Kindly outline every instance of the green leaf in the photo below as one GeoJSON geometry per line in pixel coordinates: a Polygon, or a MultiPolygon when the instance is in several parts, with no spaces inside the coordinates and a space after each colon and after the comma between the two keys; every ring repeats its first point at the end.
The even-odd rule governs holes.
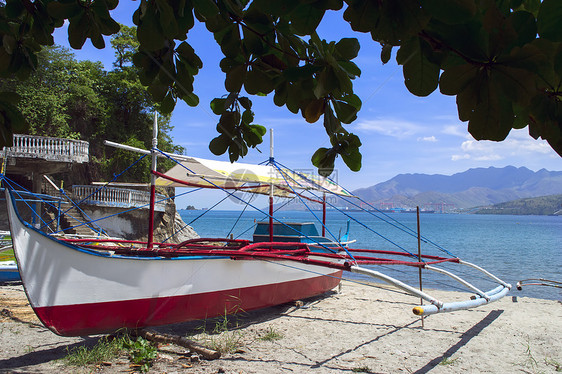
{"type": "Polygon", "coordinates": [[[244,38],[243,43],[247,50],[249,52],[256,55],[260,55],[264,53],[267,49],[263,42],[261,37],[257,35],[254,31],[247,28],[242,28],[244,38]]]}
{"type": "Polygon", "coordinates": [[[285,0],[281,1],[261,0],[253,0],[251,6],[255,7],[266,14],[270,14],[274,16],[283,16],[288,14],[296,8],[299,4],[299,0],[285,0]]]}
{"type": "Polygon", "coordinates": [[[346,132],[341,125],[340,121],[334,114],[331,107],[328,104],[325,108],[324,116],[324,120],[323,124],[327,134],[331,136],[334,134],[346,132]]]}
{"type": "Polygon", "coordinates": [[[427,96],[433,92],[438,86],[440,67],[427,59],[423,52],[420,43],[426,43],[418,38],[413,38],[402,45],[397,54],[397,62],[403,65],[403,72],[406,86],[410,92],[418,96],[427,96]]]}
{"type": "Polygon", "coordinates": [[[201,60],[194,50],[191,45],[186,42],[182,42],[176,49],[176,51],[182,60],[187,63],[193,68],[197,70],[202,68],[203,64],[201,60]]]}
{"type": "Polygon", "coordinates": [[[303,115],[306,121],[310,123],[314,123],[318,121],[320,117],[324,112],[325,108],[325,102],[323,98],[320,99],[312,100],[306,105],[303,115]]]}
{"type": "Polygon", "coordinates": [[[231,136],[234,134],[236,128],[240,122],[240,113],[236,111],[225,111],[221,116],[218,124],[217,125],[217,131],[231,136]]]}
{"type": "Polygon", "coordinates": [[[462,55],[465,61],[468,59],[477,62],[487,62],[489,59],[487,51],[489,43],[489,38],[490,34],[485,31],[480,21],[472,20],[465,23],[456,25],[446,25],[440,22],[432,21],[424,31],[431,35],[435,35],[442,44],[462,55]]]}
{"type": "Polygon", "coordinates": [[[345,71],[348,75],[354,78],[354,77],[358,77],[361,75],[361,71],[358,66],[354,63],[349,61],[338,61],[338,63],[339,67],[345,71]]]}
{"type": "Polygon", "coordinates": [[[245,65],[237,65],[227,72],[225,83],[225,87],[228,92],[240,92],[243,84],[246,79],[247,72],[245,65]]]}
{"type": "Polygon", "coordinates": [[[553,66],[555,71],[558,76],[558,77],[562,79],[562,44],[559,44],[554,56],[553,60],[554,64],[553,66]]]}
{"type": "Polygon", "coordinates": [[[226,110],[225,105],[226,99],[222,98],[216,98],[211,101],[210,106],[214,114],[219,115],[220,115],[226,110]]]}
{"type": "Polygon", "coordinates": [[[269,77],[260,69],[256,67],[252,67],[254,68],[248,72],[244,83],[244,87],[246,91],[250,94],[269,94],[275,88],[273,83],[269,77]]]}
{"type": "Polygon", "coordinates": [[[223,30],[219,32],[215,33],[215,38],[219,44],[222,52],[227,57],[236,58],[240,53],[242,45],[238,26],[235,24],[231,24],[223,30]]]}
{"type": "Polygon", "coordinates": [[[358,55],[360,48],[360,44],[356,38],[342,38],[337,44],[336,42],[335,48],[338,53],[340,57],[346,60],[350,60],[354,59],[358,55]]]}
{"type": "Polygon", "coordinates": [[[473,17],[476,14],[477,8],[474,0],[420,0],[422,7],[434,18],[446,24],[459,24],[467,21],[473,17]]]}
{"type": "Polygon", "coordinates": [[[317,167],[320,175],[327,177],[332,173],[334,169],[335,159],[338,154],[331,149],[327,148],[319,148],[313,155],[311,159],[312,164],[317,167]]]}
{"type": "Polygon", "coordinates": [[[220,155],[224,154],[227,150],[229,146],[231,141],[229,137],[224,134],[222,134],[212,139],[209,145],[209,148],[212,153],[216,155],[220,155]]]}
{"type": "Polygon", "coordinates": [[[344,13],[344,19],[349,22],[353,30],[363,32],[370,32],[373,40],[394,45],[399,45],[403,41],[417,34],[423,29],[430,19],[429,15],[420,7],[418,0],[379,1],[348,0],[348,7],[344,13]]]}
{"type": "Polygon", "coordinates": [[[252,123],[254,119],[254,115],[252,111],[250,110],[244,110],[241,119],[242,123],[248,125],[252,123]]]}
{"type": "Polygon", "coordinates": [[[498,85],[494,80],[490,80],[488,84],[481,85],[480,94],[480,101],[471,115],[468,125],[468,130],[473,137],[477,140],[486,140],[501,141],[505,139],[511,130],[514,119],[513,111],[511,103],[501,96],[500,90],[498,85]]]}
{"type": "Polygon", "coordinates": [[[154,0],[159,14],[158,20],[165,39],[173,39],[178,32],[178,27],[176,19],[176,15],[174,14],[174,10],[167,0],[154,0]]]}
{"type": "Polygon", "coordinates": [[[562,2],[559,0],[544,0],[541,4],[537,19],[538,32],[541,37],[553,41],[558,42],[562,42],[562,29],[561,25],[562,15],[562,2]]]}
{"type": "Polygon", "coordinates": [[[75,2],[69,2],[65,3],[52,1],[47,4],[48,14],[54,18],[63,19],[69,19],[74,17],[80,14],[83,10],[79,3],[75,2]]]}
{"type": "Polygon", "coordinates": [[[193,84],[194,78],[189,68],[189,65],[185,64],[181,60],[176,60],[176,65],[177,73],[175,76],[175,86],[178,91],[179,96],[186,95],[193,92],[193,84]]]}
{"type": "Polygon", "coordinates": [[[473,82],[478,73],[478,67],[472,64],[467,63],[462,65],[447,67],[440,76],[439,84],[440,92],[446,95],[456,95],[465,89],[467,85],[473,82]]]}
{"type": "Polygon", "coordinates": [[[356,112],[360,110],[362,106],[362,102],[360,98],[356,94],[352,94],[350,95],[346,95],[341,98],[341,100],[351,105],[355,108],[356,112]]]}
{"type": "Polygon", "coordinates": [[[356,172],[360,170],[362,165],[362,156],[358,149],[354,148],[355,149],[350,149],[346,152],[341,154],[342,158],[345,163],[349,168],[351,170],[356,172]]]}
{"type": "Polygon", "coordinates": [[[250,109],[251,111],[252,104],[251,100],[249,98],[245,97],[239,97],[238,100],[240,104],[241,104],[243,108],[249,111],[250,109]]]}
{"type": "Polygon", "coordinates": [[[155,51],[164,48],[165,44],[165,39],[160,27],[159,21],[152,7],[148,7],[139,20],[139,24],[137,28],[137,37],[140,44],[140,49],[151,51],[155,51]]]}
{"type": "Polygon", "coordinates": [[[192,0],[193,6],[195,10],[196,11],[202,16],[206,19],[208,19],[215,16],[219,13],[219,10],[217,6],[214,1],[210,0],[192,0]]]}
{"type": "Polygon", "coordinates": [[[333,100],[332,103],[333,103],[337,118],[342,122],[346,124],[350,124],[357,118],[357,114],[358,110],[355,106],[343,101],[333,100]]]}
{"type": "Polygon", "coordinates": [[[319,9],[311,5],[301,3],[299,6],[290,13],[291,24],[295,30],[296,34],[301,35],[309,35],[313,34],[320,23],[322,19],[324,14],[324,10],[319,9]]]}
{"type": "Polygon", "coordinates": [[[265,135],[266,131],[265,127],[260,125],[255,124],[253,125],[249,125],[243,126],[243,133],[244,139],[247,145],[254,148],[263,142],[263,135],[265,135]]]}
{"type": "Polygon", "coordinates": [[[172,94],[172,92],[168,92],[168,93],[164,98],[161,103],[160,110],[161,110],[163,114],[168,114],[172,112],[174,108],[176,103],[174,98],[172,94]]]}
{"type": "Polygon", "coordinates": [[[384,44],[382,45],[381,56],[381,61],[385,64],[390,60],[393,46],[390,44],[384,44]]]}
{"type": "Polygon", "coordinates": [[[288,91],[287,89],[288,83],[284,82],[276,87],[274,96],[273,100],[275,105],[279,106],[280,107],[286,104],[287,100],[288,91]]]}
{"type": "Polygon", "coordinates": [[[199,97],[193,93],[191,92],[189,93],[182,93],[181,97],[182,99],[188,106],[195,107],[199,104],[199,97]]]}
{"type": "Polygon", "coordinates": [[[153,97],[156,102],[161,102],[164,98],[168,92],[169,88],[169,86],[165,84],[163,84],[157,81],[155,81],[148,87],[148,91],[153,97]]]}
{"type": "Polygon", "coordinates": [[[289,67],[283,71],[283,76],[286,80],[290,82],[294,82],[310,78],[316,73],[322,69],[322,67],[309,64],[304,65],[296,67],[289,67]]]}
{"type": "Polygon", "coordinates": [[[105,47],[105,42],[101,33],[97,28],[93,29],[95,26],[93,23],[91,26],[91,30],[89,36],[92,44],[95,48],[100,49],[104,49],[105,47]]]}
{"type": "Polygon", "coordinates": [[[70,21],[68,29],[68,38],[70,46],[75,49],[81,49],[87,39],[87,35],[89,30],[88,26],[84,27],[89,24],[89,17],[87,17],[86,12],[82,11],[78,16],[73,17],[70,21]]]}
{"type": "Polygon", "coordinates": [[[510,15],[509,20],[513,28],[517,32],[517,36],[516,45],[522,46],[535,40],[537,32],[537,26],[535,18],[531,13],[524,11],[516,11],[510,15]]]}
{"type": "Polygon", "coordinates": [[[8,18],[17,18],[22,14],[25,9],[21,1],[20,1],[9,0],[5,1],[5,11],[8,18]]]}

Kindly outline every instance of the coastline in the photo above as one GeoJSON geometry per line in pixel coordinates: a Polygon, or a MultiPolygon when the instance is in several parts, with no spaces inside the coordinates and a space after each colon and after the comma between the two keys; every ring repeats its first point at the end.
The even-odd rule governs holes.
{"type": "MultiPolygon", "coordinates": [[[[425,317],[423,330],[419,319],[410,312],[419,300],[380,286],[374,287],[344,282],[340,290],[311,300],[228,317],[228,327],[218,334],[202,334],[201,321],[155,328],[162,332],[186,335],[205,344],[232,344],[233,349],[217,360],[189,362],[184,355],[185,349],[172,345],[160,347],[159,356],[150,372],[155,373],[187,372],[192,373],[264,373],[268,372],[323,373],[359,372],[382,373],[463,373],[538,372],[553,373],[562,370],[562,305],[561,301],[517,297],[517,291],[494,303],[470,310],[425,317]],[[276,332],[277,339],[264,340],[270,332],[276,332]]],[[[66,355],[67,350],[85,344],[91,346],[97,341],[96,337],[65,338],[57,336],[41,326],[27,303],[22,286],[0,286],[0,373],[86,372],[117,373],[131,370],[126,359],[117,359],[108,366],[81,368],[65,366],[58,360],[66,355]]],[[[435,290],[436,296],[448,300],[467,298],[467,294],[435,290]]],[[[206,321],[207,329],[226,321],[221,319],[206,321]]]]}

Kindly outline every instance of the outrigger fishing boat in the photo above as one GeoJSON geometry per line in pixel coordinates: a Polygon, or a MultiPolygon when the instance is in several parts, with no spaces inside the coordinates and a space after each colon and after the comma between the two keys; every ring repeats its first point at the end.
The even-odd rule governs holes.
{"type": "MultiPolygon", "coordinates": [[[[350,248],[348,235],[326,239],[326,195],[331,194],[343,199],[354,199],[352,194],[329,179],[291,171],[274,160],[273,151],[266,165],[235,164],[170,154],[158,151],[155,140],[152,151],[136,150],[152,155],[151,209],[147,242],[110,239],[72,239],[50,235],[23,219],[16,209],[16,193],[5,177],[8,213],[14,249],[22,281],[31,306],[43,324],[57,334],[65,336],[77,336],[112,332],[124,328],[134,329],[206,318],[281,304],[322,294],[338,286],[345,272],[358,273],[383,281],[424,300],[429,304],[414,307],[414,313],[420,315],[471,308],[502,298],[511,286],[483,269],[452,256],[419,255],[409,258],[412,254],[398,251],[350,248]],[[193,239],[174,244],[153,241],[153,211],[156,186],[171,187],[212,188],[223,190],[233,199],[241,200],[240,193],[269,195],[269,212],[263,212],[269,219],[257,225],[253,240],[228,238],[205,238],[193,239]],[[446,303],[401,281],[372,269],[373,265],[394,265],[426,269],[445,274],[468,288],[475,295],[467,301],[446,303]],[[292,197],[303,201],[315,201],[323,204],[322,232],[312,231],[310,225],[286,224],[274,216],[273,197],[292,197]],[[476,269],[498,285],[490,291],[485,292],[437,265],[447,263],[465,265],[476,269]],[[156,172],[156,162],[158,155],[176,161],[177,165],[165,173],[156,172]]],[[[258,210],[251,202],[246,204],[258,210]]]]}

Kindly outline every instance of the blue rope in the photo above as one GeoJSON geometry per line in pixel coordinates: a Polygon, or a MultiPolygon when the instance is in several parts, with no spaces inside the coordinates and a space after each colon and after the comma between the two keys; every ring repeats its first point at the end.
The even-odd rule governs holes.
{"type": "MultiPolygon", "coordinates": [[[[275,161],[270,158],[270,161],[273,166],[277,168],[284,180],[291,190],[299,199],[318,221],[321,222],[321,220],[314,214],[310,208],[304,201],[300,195],[296,193],[296,192],[291,185],[287,180],[284,173],[275,162],[275,161]]],[[[353,261],[355,261],[355,259],[351,253],[346,249],[348,248],[343,247],[340,242],[338,238],[337,240],[333,234],[332,234],[330,230],[323,225],[330,234],[339,245],[339,246],[343,248],[353,261]]],[[[291,177],[292,180],[299,185],[302,185],[297,181],[295,180],[291,177]]]]}
{"type": "MultiPolygon", "coordinates": [[[[187,224],[182,227],[176,232],[166,238],[161,242],[164,243],[165,243],[172,238],[189,226],[189,224],[187,224]]],[[[176,197],[180,197],[184,195],[186,195],[193,192],[201,190],[203,188],[197,188],[180,194],[179,195],[175,195],[172,197],[169,198],[171,199],[175,199],[176,197]]]]}
{"type": "MultiPolygon", "coordinates": [[[[388,216],[382,212],[380,213],[404,227],[402,228],[380,217],[365,209],[343,196],[339,195],[340,198],[376,218],[381,220],[386,223],[407,234],[416,238],[417,238],[417,233],[403,224],[393,218],[388,216]],[[408,230],[404,230],[405,227],[408,230]]],[[[382,238],[415,257],[417,256],[392,241],[381,234],[370,228],[365,225],[330,203],[328,203],[331,207],[350,218],[382,238]]],[[[457,257],[449,251],[428,239],[422,236],[421,238],[427,243],[434,245],[435,247],[453,257],[457,257]]],[[[300,177],[316,185],[320,189],[332,194],[332,192],[326,188],[318,184],[301,173],[295,172],[300,177]]],[[[373,206],[358,197],[357,198],[362,202],[363,202],[371,207],[373,206]]],[[[352,195],[352,193],[346,189],[340,186],[344,191],[352,195]]],[[[338,185],[332,179],[326,178],[336,185],[338,185]]],[[[291,170],[285,166],[278,164],[289,170],[291,170]]],[[[372,208],[380,212],[380,211],[374,207],[372,208]]]]}
{"type": "MultiPolygon", "coordinates": [[[[418,257],[412,253],[393,241],[374,230],[350,215],[340,210],[331,203],[326,202],[331,206],[350,219],[356,222],[370,231],[387,241],[414,257],[418,257]]],[[[302,178],[309,181],[313,183],[317,186],[331,193],[332,192],[328,190],[300,174],[295,172],[298,175],[302,178]]],[[[315,197],[319,198],[314,192],[308,191],[315,197]]],[[[287,169],[291,171],[291,169],[284,167],[287,169]]]]}
{"type": "MultiPolygon", "coordinates": [[[[46,225],[46,223],[43,219],[31,206],[28,202],[13,186],[16,186],[28,192],[25,192],[38,199],[43,202],[43,199],[36,194],[28,191],[22,186],[15,182],[9,179],[5,175],[1,175],[1,179],[11,188],[13,193],[18,196],[25,205],[29,208],[30,212],[39,219],[42,223],[46,225]]],[[[50,204],[46,200],[45,203],[50,204]]]]}
{"type": "MultiPolygon", "coordinates": [[[[230,196],[240,201],[244,204],[248,205],[254,209],[266,215],[267,217],[272,219],[288,228],[310,240],[314,243],[320,246],[333,253],[337,253],[337,251],[324,245],[324,244],[316,242],[314,239],[300,232],[294,228],[281,221],[273,216],[272,216],[250,203],[244,200],[232,193],[216,184],[204,177],[200,176],[201,179],[210,184],[216,188],[222,190],[230,196]]],[[[175,162],[186,170],[193,174],[197,174],[192,171],[192,170],[185,166],[169,155],[158,149],[154,148],[155,150],[159,152],[167,158],[175,162]]]]}
{"type": "MultiPolygon", "coordinates": [[[[359,197],[357,197],[361,202],[367,205],[386,217],[395,222],[399,225],[397,226],[390,222],[378,216],[358,205],[343,196],[342,199],[348,202],[366,212],[371,215],[396,228],[411,236],[417,238],[417,232],[414,230],[408,227],[399,221],[389,216],[385,213],[370,204],[359,197]],[[404,229],[399,228],[401,225],[404,229]]],[[[447,254],[453,257],[458,257],[446,249],[421,234],[421,239],[424,243],[433,245],[433,246],[447,254]]],[[[351,192],[346,189],[342,187],[346,192],[351,194],[351,192]]]]}

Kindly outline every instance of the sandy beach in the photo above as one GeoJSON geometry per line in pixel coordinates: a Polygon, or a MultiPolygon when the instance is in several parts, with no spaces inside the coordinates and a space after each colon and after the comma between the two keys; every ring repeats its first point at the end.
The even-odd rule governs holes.
{"type": "MultiPolygon", "coordinates": [[[[502,300],[476,309],[426,317],[422,328],[420,318],[413,315],[411,310],[420,300],[383,288],[344,282],[341,288],[319,298],[240,315],[157,328],[158,331],[186,336],[208,346],[220,347],[226,351],[219,360],[207,361],[188,354],[185,349],[174,345],[161,345],[151,373],[353,373],[553,373],[562,371],[562,303],[558,301],[517,297],[517,291],[513,291],[502,300]]],[[[84,372],[117,373],[134,371],[126,357],[119,357],[104,365],[85,367],[66,366],[61,360],[69,349],[83,345],[93,346],[99,337],[64,338],[55,335],[41,325],[30,308],[20,285],[0,285],[0,373],[69,373],[84,372]]],[[[435,291],[436,296],[450,301],[466,298],[467,294],[435,291]]]]}

